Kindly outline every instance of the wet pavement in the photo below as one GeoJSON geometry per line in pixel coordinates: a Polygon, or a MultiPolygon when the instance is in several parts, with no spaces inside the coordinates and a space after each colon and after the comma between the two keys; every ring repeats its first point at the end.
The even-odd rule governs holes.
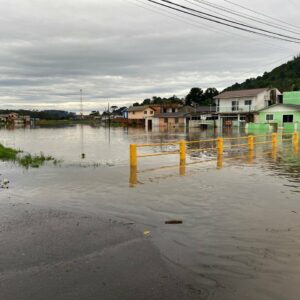
{"type": "MultiPolygon", "coordinates": [[[[246,153],[242,152],[234,159],[228,154],[222,163],[222,168],[217,168],[217,161],[208,159],[208,153],[201,157],[190,158],[184,174],[178,165],[178,157],[147,159],[140,161],[135,186],[129,183],[128,146],[131,141],[153,142],[186,138],[186,133],[178,132],[163,134],[134,131],[125,135],[118,130],[113,131],[110,139],[105,139],[106,129],[85,127],[85,143],[87,150],[86,160],[80,160],[81,147],[80,142],[81,128],[64,128],[65,134],[57,132],[69,144],[60,146],[54,137],[45,143],[44,130],[3,133],[7,144],[38,153],[40,151],[64,159],[63,164],[56,166],[49,164],[39,169],[26,170],[9,163],[1,163],[1,177],[10,179],[9,189],[0,189],[0,299],[292,299],[298,299],[300,271],[300,156],[288,145],[279,148],[275,156],[265,148],[257,149],[250,161],[246,153]],[[183,224],[165,225],[166,220],[182,220],[183,224]],[[36,144],[32,146],[24,137],[34,136],[36,144]],[[75,147],[68,158],[70,143],[75,147]],[[102,145],[95,142],[95,137],[102,139],[102,145]],[[163,163],[170,167],[160,168],[163,163]]],[[[208,137],[207,133],[193,134],[187,138],[208,137]]]]}

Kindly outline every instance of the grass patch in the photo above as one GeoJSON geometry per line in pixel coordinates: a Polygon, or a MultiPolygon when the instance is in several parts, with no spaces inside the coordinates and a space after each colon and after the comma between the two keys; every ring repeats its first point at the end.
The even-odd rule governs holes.
{"type": "Polygon", "coordinates": [[[41,155],[34,155],[28,154],[22,155],[22,151],[13,149],[12,148],[4,147],[1,143],[0,146],[0,160],[5,161],[13,161],[26,168],[37,168],[41,166],[46,162],[48,161],[52,161],[56,165],[59,161],[50,156],[46,156],[42,153],[39,154],[41,155]]]}
{"type": "Polygon", "coordinates": [[[17,158],[18,153],[22,152],[11,148],[4,147],[1,143],[0,146],[0,159],[5,161],[7,160],[11,160],[15,161],[17,158]]]}

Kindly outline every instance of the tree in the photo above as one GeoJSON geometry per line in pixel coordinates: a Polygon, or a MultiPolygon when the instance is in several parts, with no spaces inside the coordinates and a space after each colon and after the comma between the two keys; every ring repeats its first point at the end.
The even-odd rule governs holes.
{"type": "Polygon", "coordinates": [[[119,106],[111,106],[112,111],[114,112],[118,107],[119,106]]]}
{"type": "Polygon", "coordinates": [[[207,88],[204,94],[204,101],[206,105],[212,105],[214,104],[214,100],[213,98],[219,94],[218,90],[215,88],[207,88]]]}
{"type": "Polygon", "coordinates": [[[137,102],[132,105],[134,106],[139,106],[139,103],[137,102]]]}
{"type": "Polygon", "coordinates": [[[151,103],[151,99],[145,99],[142,103],[142,105],[150,105],[151,103]]]}
{"type": "Polygon", "coordinates": [[[191,89],[189,93],[185,98],[185,104],[188,105],[192,105],[193,102],[198,104],[200,105],[203,99],[203,90],[200,88],[195,87],[191,89]]]}

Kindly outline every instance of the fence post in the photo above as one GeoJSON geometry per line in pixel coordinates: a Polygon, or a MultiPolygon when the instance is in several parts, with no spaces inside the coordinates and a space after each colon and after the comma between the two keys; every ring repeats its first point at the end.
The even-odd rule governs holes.
{"type": "Polygon", "coordinates": [[[223,149],[224,145],[223,147],[224,142],[223,138],[218,138],[217,141],[217,151],[218,155],[223,155],[223,151],[224,147],[223,149]]]}
{"type": "Polygon", "coordinates": [[[254,150],[254,136],[253,135],[249,135],[248,138],[248,148],[249,152],[254,150]]]}
{"type": "Polygon", "coordinates": [[[137,167],[137,148],[136,144],[131,144],[130,147],[130,167],[137,167]]]}
{"type": "Polygon", "coordinates": [[[277,133],[273,133],[272,136],[272,149],[276,149],[277,145],[277,133]]]}
{"type": "Polygon", "coordinates": [[[293,141],[294,145],[298,145],[299,141],[299,133],[298,132],[294,132],[293,137],[293,141]]]}
{"type": "Polygon", "coordinates": [[[186,161],[186,141],[180,141],[179,146],[180,162],[181,163],[185,163],[186,161]]]}

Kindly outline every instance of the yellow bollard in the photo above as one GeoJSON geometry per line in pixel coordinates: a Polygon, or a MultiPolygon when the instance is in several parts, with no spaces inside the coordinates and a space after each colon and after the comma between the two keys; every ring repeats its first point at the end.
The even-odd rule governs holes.
{"type": "Polygon", "coordinates": [[[222,154],[218,154],[217,159],[217,169],[222,169],[223,165],[223,155],[222,154]]]}
{"type": "Polygon", "coordinates": [[[248,164],[252,164],[253,163],[254,155],[254,151],[253,150],[249,150],[248,155],[248,164]]]}
{"type": "Polygon", "coordinates": [[[180,163],[184,162],[185,164],[186,160],[186,141],[180,141],[179,146],[180,159],[180,163]]]}
{"type": "Polygon", "coordinates": [[[293,137],[293,141],[294,145],[298,145],[299,141],[299,133],[298,132],[294,132],[293,137]]]}
{"type": "Polygon", "coordinates": [[[272,148],[273,150],[277,148],[277,135],[278,134],[274,133],[272,135],[272,148]]]}
{"type": "Polygon", "coordinates": [[[184,161],[180,161],[179,170],[179,175],[182,176],[186,176],[186,162],[184,161]]]}
{"type": "Polygon", "coordinates": [[[218,155],[223,155],[223,148],[224,142],[223,138],[218,138],[217,141],[217,151],[218,155]]]}
{"type": "Polygon", "coordinates": [[[137,183],[137,167],[130,167],[130,177],[129,179],[130,187],[135,187],[135,186],[137,183]]]}
{"type": "Polygon", "coordinates": [[[130,147],[130,167],[137,167],[137,148],[136,144],[131,144],[130,147]]]}
{"type": "Polygon", "coordinates": [[[254,150],[254,137],[255,136],[251,135],[249,136],[248,137],[248,148],[249,152],[254,150]]]}

